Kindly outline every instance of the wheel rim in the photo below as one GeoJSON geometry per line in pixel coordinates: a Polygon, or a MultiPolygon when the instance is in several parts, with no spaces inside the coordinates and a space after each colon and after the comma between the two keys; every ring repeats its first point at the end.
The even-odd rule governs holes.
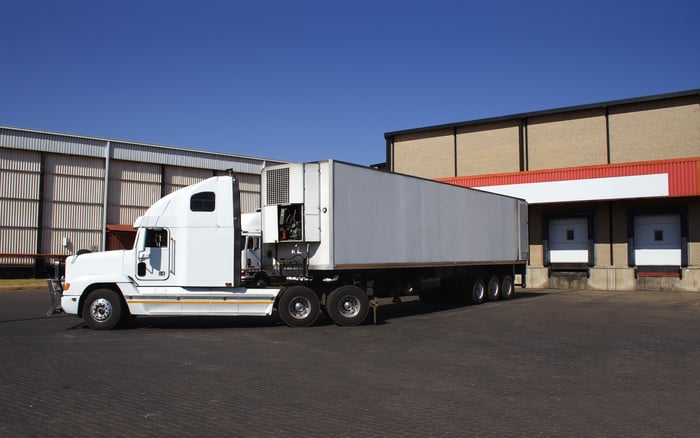
{"type": "Polygon", "coordinates": [[[350,295],[346,295],[341,298],[338,303],[338,311],[343,317],[347,318],[351,318],[357,316],[360,312],[361,308],[361,304],[358,298],[354,296],[350,295]]]}
{"type": "Polygon", "coordinates": [[[92,318],[96,321],[103,322],[109,319],[113,311],[112,305],[107,299],[101,298],[92,302],[90,307],[90,311],[92,318]]]}
{"type": "Polygon", "coordinates": [[[502,295],[507,297],[511,295],[513,291],[513,285],[512,281],[509,277],[508,279],[504,280],[501,293],[502,293],[502,295]]]}
{"type": "Polygon", "coordinates": [[[301,320],[309,316],[311,312],[311,304],[310,300],[304,297],[296,297],[290,301],[289,306],[289,313],[293,318],[301,320]]]}
{"type": "Polygon", "coordinates": [[[485,287],[483,283],[479,283],[474,286],[474,295],[476,299],[480,301],[484,298],[485,294],[485,287]]]}
{"type": "Polygon", "coordinates": [[[495,298],[498,296],[499,292],[499,285],[497,280],[495,281],[490,281],[488,287],[488,293],[490,298],[495,298]]]}

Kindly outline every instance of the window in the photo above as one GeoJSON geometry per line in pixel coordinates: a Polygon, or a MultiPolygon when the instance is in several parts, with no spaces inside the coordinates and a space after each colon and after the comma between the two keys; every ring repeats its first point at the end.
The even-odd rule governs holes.
{"type": "Polygon", "coordinates": [[[566,234],[566,240],[569,241],[573,241],[575,240],[574,235],[574,230],[572,229],[567,229],[566,234]]]}
{"type": "Polygon", "coordinates": [[[191,211],[196,212],[211,212],[215,210],[215,192],[203,192],[192,195],[190,202],[190,207],[191,211]]]}
{"type": "Polygon", "coordinates": [[[654,230],[654,241],[659,242],[663,242],[664,238],[663,237],[663,230],[654,230]]]}
{"type": "Polygon", "coordinates": [[[168,243],[168,235],[167,230],[159,229],[146,229],[145,244],[146,247],[154,247],[158,248],[167,247],[168,243]]]}

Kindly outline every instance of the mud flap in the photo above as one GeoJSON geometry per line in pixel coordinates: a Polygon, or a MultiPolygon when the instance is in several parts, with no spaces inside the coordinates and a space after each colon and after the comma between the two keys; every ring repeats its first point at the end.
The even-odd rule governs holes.
{"type": "Polygon", "coordinates": [[[64,313],[61,304],[62,292],[63,288],[60,280],[52,279],[48,279],[48,286],[50,297],[50,305],[47,311],[47,316],[64,313]]]}

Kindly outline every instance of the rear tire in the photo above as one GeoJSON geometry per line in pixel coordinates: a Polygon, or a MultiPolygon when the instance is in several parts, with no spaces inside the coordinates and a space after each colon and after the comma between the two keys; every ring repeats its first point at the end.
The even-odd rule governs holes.
{"type": "Polygon", "coordinates": [[[486,291],[487,293],[487,297],[488,301],[495,301],[499,299],[500,295],[500,281],[497,275],[493,275],[489,280],[486,291]]]}
{"type": "Polygon", "coordinates": [[[513,278],[510,274],[503,277],[501,284],[501,299],[506,300],[511,299],[514,295],[515,292],[514,287],[513,278]]]}
{"type": "Polygon", "coordinates": [[[473,304],[481,304],[485,301],[486,295],[486,285],[482,277],[478,277],[473,280],[471,290],[471,300],[473,304]]]}
{"type": "Polygon", "coordinates": [[[307,287],[298,285],[287,288],[282,294],[278,303],[278,312],[283,322],[290,327],[307,327],[312,325],[318,318],[320,311],[320,305],[319,300],[315,293],[307,287]]]}
{"type": "Polygon", "coordinates": [[[345,285],[334,290],[328,295],[326,309],[332,320],[339,326],[356,326],[361,324],[366,320],[369,310],[369,300],[366,293],[358,287],[349,285],[345,285]]]}
{"type": "Polygon", "coordinates": [[[120,295],[115,291],[108,289],[97,289],[89,294],[83,303],[82,316],[90,328],[97,330],[107,330],[115,328],[122,320],[123,315],[126,314],[120,295]]]}

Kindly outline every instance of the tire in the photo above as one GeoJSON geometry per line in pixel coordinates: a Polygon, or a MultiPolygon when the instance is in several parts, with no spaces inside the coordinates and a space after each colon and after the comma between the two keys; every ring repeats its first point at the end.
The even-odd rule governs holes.
{"type": "Polygon", "coordinates": [[[355,286],[347,285],[338,288],[331,292],[327,298],[326,310],[333,321],[340,326],[356,326],[361,324],[366,320],[369,310],[369,300],[366,293],[361,289],[355,286]]]}
{"type": "Polygon", "coordinates": [[[477,277],[472,281],[471,286],[471,302],[474,304],[481,304],[485,301],[486,295],[486,285],[482,277],[477,277]]]}
{"type": "Polygon", "coordinates": [[[514,295],[515,292],[514,287],[513,277],[510,275],[505,275],[501,282],[501,299],[506,300],[511,299],[514,295]]]}
{"type": "Polygon", "coordinates": [[[117,327],[122,320],[123,316],[128,313],[124,308],[122,300],[118,293],[109,289],[97,289],[89,294],[83,303],[82,316],[90,328],[97,330],[109,330],[117,327]]]}
{"type": "Polygon", "coordinates": [[[254,283],[256,288],[266,288],[269,284],[269,278],[264,274],[259,274],[254,277],[254,283]]]}
{"type": "Polygon", "coordinates": [[[500,282],[499,277],[495,275],[490,277],[489,281],[486,288],[486,296],[489,301],[495,301],[499,299],[500,295],[500,282]]]}
{"type": "Polygon", "coordinates": [[[290,327],[307,327],[312,325],[318,318],[320,311],[320,305],[319,300],[315,293],[307,287],[298,285],[287,288],[282,294],[278,303],[278,312],[283,322],[290,327]]]}

